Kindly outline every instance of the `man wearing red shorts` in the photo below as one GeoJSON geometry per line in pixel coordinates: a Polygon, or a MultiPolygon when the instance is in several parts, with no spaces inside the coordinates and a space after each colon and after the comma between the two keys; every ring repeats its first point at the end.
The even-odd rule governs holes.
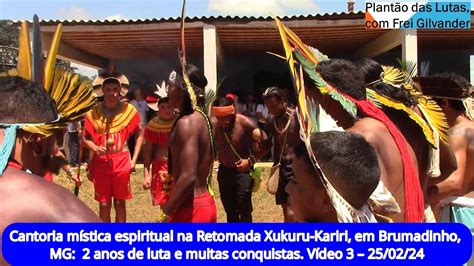
{"type": "Polygon", "coordinates": [[[168,173],[168,152],[171,129],[175,118],[173,110],[170,105],[168,97],[158,99],[158,111],[157,116],[152,119],[147,125],[144,132],[143,158],[144,162],[144,170],[143,185],[144,189],[150,189],[152,196],[152,203],[154,206],[159,205],[164,205],[169,198],[172,187],[172,181],[171,177],[168,173]],[[150,164],[152,167],[152,171],[150,176],[150,164]]]}
{"type": "Polygon", "coordinates": [[[179,67],[171,73],[169,80],[171,86],[169,90],[170,103],[172,107],[178,110],[179,114],[171,133],[169,160],[169,171],[174,177],[174,187],[169,199],[162,207],[162,216],[159,221],[182,222],[217,222],[216,207],[210,187],[212,175],[214,156],[214,145],[210,121],[204,112],[205,108],[205,88],[207,84],[207,80],[202,72],[196,66],[188,64],[184,70],[179,67]],[[188,82],[184,81],[184,72],[188,78],[188,82]]]}
{"type": "Polygon", "coordinates": [[[103,222],[111,222],[110,214],[113,198],[116,215],[116,222],[126,222],[126,207],[125,200],[132,198],[130,183],[130,172],[135,169],[135,164],[143,142],[143,135],[140,125],[140,118],[136,109],[131,105],[120,101],[121,95],[124,91],[124,87],[126,80],[123,75],[118,78],[112,77],[106,78],[102,84],[102,92],[104,95],[104,102],[98,105],[87,114],[85,122],[85,138],[84,143],[87,148],[91,150],[94,154],[89,167],[89,171],[94,184],[95,192],[95,198],[99,203],[99,215],[103,222]],[[137,144],[134,151],[132,160],[130,162],[130,154],[128,150],[127,143],[128,138],[134,134],[137,136],[137,144]]]}

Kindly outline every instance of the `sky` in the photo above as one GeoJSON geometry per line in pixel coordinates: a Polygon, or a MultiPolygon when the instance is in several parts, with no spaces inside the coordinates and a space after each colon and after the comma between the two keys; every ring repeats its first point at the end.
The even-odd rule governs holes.
{"type": "MultiPolygon", "coordinates": [[[[104,0],[100,1],[82,0],[46,0],[42,1],[32,0],[0,0],[0,19],[10,19],[14,20],[31,19],[34,13],[44,20],[55,19],[76,19],[136,19],[177,17],[180,16],[182,0],[104,0]]],[[[284,15],[303,15],[321,13],[343,12],[347,10],[347,1],[342,0],[230,0],[187,0],[187,16],[234,15],[261,16],[284,15]]],[[[356,0],[356,10],[363,10],[366,1],[356,0]]]]}
{"type": "MultiPolygon", "coordinates": [[[[69,20],[142,19],[180,17],[182,0],[81,0],[0,0],[0,19],[22,20],[26,19],[31,20],[34,14],[38,15],[41,20],[69,20]]],[[[347,11],[347,0],[342,0],[187,0],[186,16],[225,16],[229,15],[248,16],[301,15],[324,13],[343,12],[347,11]]],[[[365,9],[366,0],[355,0],[355,10],[360,11],[365,9]]],[[[88,76],[96,75],[97,71],[79,66],[79,71],[88,76]]],[[[474,79],[474,67],[472,67],[472,80],[474,79]]],[[[474,57],[471,57],[471,65],[474,65],[474,57]]],[[[471,6],[474,7],[474,0],[471,0],[471,6]]],[[[456,1],[454,0],[442,0],[446,1],[456,1]]]]}
{"type": "MultiPolygon", "coordinates": [[[[80,1],[76,0],[0,0],[0,19],[21,20],[27,19],[31,20],[34,14],[38,15],[41,20],[97,20],[144,19],[178,17],[181,15],[182,0],[101,0],[97,1],[85,0],[80,1]]],[[[186,16],[225,16],[229,15],[248,16],[301,15],[324,13],[343,12],[347,11],[347,1],[343,0],[221,0],[187,0],[186,16]]],[[[80,74],[91,77],[97,74],[97,70],[75,64],[80,74]]],[[[356,0],[356,10],[364,9],[365,1],[356,0]]]]}

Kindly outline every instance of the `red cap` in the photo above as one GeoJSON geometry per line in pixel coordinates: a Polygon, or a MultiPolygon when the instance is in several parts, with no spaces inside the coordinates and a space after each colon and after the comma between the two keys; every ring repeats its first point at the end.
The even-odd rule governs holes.
{"type": "Polygon", "coordinates": [[[147,96],[145,100],[146,100],[147,103],[153,103],[158,101],[160,99],[157,97],[151,96],[147,96]]]}
{"type": "Polygon", "coordinates": [[[231,93],[229,93],[225,95],[226,98],[230,98],[235,101],[235,95],[231,93]]]}

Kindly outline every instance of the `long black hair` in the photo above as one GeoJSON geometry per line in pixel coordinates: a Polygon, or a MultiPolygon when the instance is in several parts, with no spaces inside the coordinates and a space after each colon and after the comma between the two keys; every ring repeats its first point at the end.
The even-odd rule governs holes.
{"type": "Polygon", "coordinates": [[[412,107],[416,105],[418,101],[416,97],[410,95],[408,91],[402,88],[399,88],[387,83],[383,82],[382,77],[383,73],[383,69],[381,65],[377,62],[371,59],[367,58],[362,58],[354,61],[354,62],[364,74],[365,82],[367,87],[382,95],[402,103],[408,107],[412,107]]]}
{"type": "MultiPolygon", "coordinates": [[[[202,110],[205,110],[205,87],[207,86],[208,82],[204,74],[197,66],[190,64],[186,64],[185,69],[186,72],[193,88],[194,92],[196,96],[197,104],[202,110]]],[[[193,112],[190,98],[187,92],[187,88],[185,84],[179,84],[178,87],[186,91],[184,99],[184,103],[182,113],[184,114],[188,114],[193,112]]],[[[178,65],[174,70],[182,79],[183,71],[181,65],[178,65]]]]}
{"type": "Polygon", "coordinates": [[[340,91],[344,93],[357,100],[366,100],[366,92],[364,83],[363,74],[351,61],[343,59],[331,59],[319,62],[316,67],[316,71],[320,74],[323,79],[337,87],[340,91]]]}

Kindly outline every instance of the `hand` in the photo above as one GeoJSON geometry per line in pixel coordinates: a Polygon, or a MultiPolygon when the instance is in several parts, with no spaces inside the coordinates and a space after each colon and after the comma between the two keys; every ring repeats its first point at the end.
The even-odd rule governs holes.
{"type": "Polygon", "coordinates": [[[101,156],[106,155],[107,151],[107,148],[102,146],[97,146],[95,150],[94,151],[95,154],[99,156],[101,156]]]}
{"type": "Polygon", "coordinates": [[[149,175],[147,174],[145,174],[142,181],[143,189],[146,190],[150,189],[151,185],[151,179],[149,175]]]}
{"type": "Polygon", "coordinates": [[[250,163],[248,159],[242,159],[238,161],[235,164],[238,171],[242,173],[243,172],[245,172],[249,170],[250,164],[250,163]]]}
{"type": "Polygon", "coordinates": [[[80,175],[79,176],[75,175],[74,176],[73,174],[72,179],[75,183],[76,188],[77,187],[80,187],[82,183],[82,179],[80,175]]]}
{"type": "Polygon", "coordinates": [[[130,173],[134,173],[136,170],[136,162],[132,161],[131,164],[130,173]]]}
{"type": "Polygon", "coordinates": [[[77,175],[69,165],[67,165],[65,171],[70,179],[75,182],[75,186],[79,188],[82,183],[81,177],[77,175]]]}

